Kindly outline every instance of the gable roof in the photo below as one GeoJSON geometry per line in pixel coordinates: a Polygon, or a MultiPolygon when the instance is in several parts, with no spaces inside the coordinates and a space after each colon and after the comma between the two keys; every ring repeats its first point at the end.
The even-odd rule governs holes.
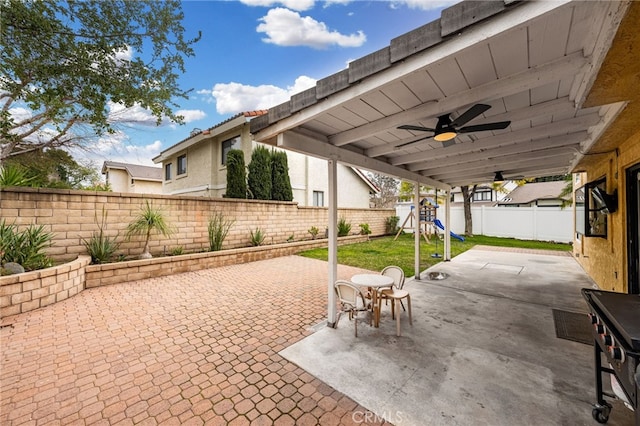
{"type": "Polygon", "coordinates": [[[257,110],[251,111],[241,112],[207,129],[203,130],[196,129],[192,131],[190,136],[164,150],[157,156],[151,160],[155,163],[160,163],[166,159],[185,149],[213,136],[216,136],[247,123],[252,119],[267,113],[267,110],[257,110]]]}
{"type": "Polygon", "coordinates": [[[567,184],[567,181],[552,181],[548,182],[541,182],[527,183],[518,187],[512,191],[502,200],[497,203],[501,205],[507,205],[528,204],[540,200],[560,200],[569,199],[568,195],[560,198],[560,194],[567,184]]]}
{"type": "Polygon", "coordinates": [[[158,167],[147,166],[125,163],[109,161],[104,161],[102,169],[102,174],[106,174],[109,169],[115,169],[126,170],[131,177],[138,180],[157,181],[163,181],[162,168],[158,167]]]}
{"type": "Polygon", "coordinates": [[[439,19],[392,40],[389,46],[350,63],[347,69],[318,81],[315,87],[291,97],[289,101],[269,109],[268,113],[251,121],[250,126],[255,140],[323,158],[333,158],[350,165],[445,189],[455,186],[492,181],[495,171],[501,171],[506,179],[562,174],[572,171],[626,105],[623,99],[615,99],[613,103],[583,105],[621,23],[637,33],[633,20],[625,20],[628,9],[640,7],[628,0],[618,2],[563,0],[548,2],[518,2],[506,1],[464,1],[444,10],[439,19]],[[497,121],[511,121],[507,129],[457,135],[455,145],[446,147],[430,138],[430,133],[398,129],[403,123],[434,128],[438,116],[450,113],[454,120],[476,103],[488,104],[492,108],[468,123],[474,125],[497,121]]]}
{"type": "Polygon", "coordinates": [[[353,167],[351,167],[351,168],[358,177],[364,181],[366,185],[370,188],[371,192],[375,193],[376,194],[380,193],[380,189],[375,183],[371,181],[367,175],[357,168],[353,167]]]}

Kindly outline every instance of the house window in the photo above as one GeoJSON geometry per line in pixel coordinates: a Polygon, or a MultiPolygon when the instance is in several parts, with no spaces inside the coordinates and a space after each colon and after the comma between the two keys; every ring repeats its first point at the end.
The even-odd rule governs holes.
{"type": "Polygon", "coordinates": [[[313,191],[313,206],[319,207],[323,207],[324,205],[324,192],[322,191],[313,191]]]}
{"type": "Polygon", "coordinates": [[[187,170],[187,159],[186,154],[182,155],[177,158],[177,175],[179,175],[186,174],[187,170]]]}
{"type": "Polygon", "coordinates": [[[491,192],[490,190],[488,191],[478,191],[474,192],[473,199],[473,201],[491,201],[491,192]]]}
{"type": "Polygon", "coordinates": [[[165,165],[165,180],[168,181],[172,179],[172,163],[169,163],[165,165]]]}
{"type": "MultiPolygon", "coordinates": [[[[604,178],[585,185],[582,191],[582,195],[584,200],[584,220],[580,222],[576,221],[576,229],[581,233],[588,237],[607,237],[607,216],[615,211],[615,205],[618,201],[606,193],[606,181],[604,178]]],[[[580,209],[576,208],[576,212],[580,209]]]]}
{"type": "Polygon", "coordinates": [[[233,149],[240,149],[241,145],[241,140],[240,136],[236,136],[236,137],[226,140],[222,142],[222,149],[221,164],[226,166],[226,161],[228,152],[233,149]]]}

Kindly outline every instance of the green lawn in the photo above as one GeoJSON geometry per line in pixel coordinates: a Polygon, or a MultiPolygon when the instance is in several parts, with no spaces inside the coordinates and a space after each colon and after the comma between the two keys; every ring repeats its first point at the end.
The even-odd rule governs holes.
{"type": "MultiPolygon", "coordinates": [[[[386,266],[393,264],[401,267],[407,276],[414,276],[414,239],[413,234],[401,234],[395,242],[393,236],[374,238],[367,242],[347,245],[338,247],[338,263],[362,268],[375,271],[381,270],[386,266]]],[[[567,251],[571,251],[571,244],[566,244],[482,236],[472,236],[462,242],[451,238],[451,252],[452,258],[476,245],[483,245],[567,251]]],[[[423,270],[441,261],[442,257],[433,259],[432,254],[436,252],[435,238],[432,238],[429,245],[422,237],[420,251],[420,269],[423,270]]],[[[323,248],[300,252],[301,256],[323,260],[328,260],[328,248],[323,248]]],[[[439,241],[437,245],[437,253],[443,254],[443,242],[439,241]]]]}

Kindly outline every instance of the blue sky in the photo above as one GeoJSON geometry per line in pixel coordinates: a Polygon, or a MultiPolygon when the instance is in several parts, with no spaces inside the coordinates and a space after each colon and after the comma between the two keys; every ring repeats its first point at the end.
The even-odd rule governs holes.
{"type": "Polygon", "coordinates": [[[151,159],[162,151],[187,137],[194,128],[209,128],[240,112],[272,107],[289,99],[291,95],[313,86],[316,81],[344,69],[351,60],[357,59],[388,45],[391,39],[438,18],[442,9],[456,2],[435,0],[379,1],[360,1],[336,0],[325,2],[306,0],[273,1],[267,0],[220,1],[183,1],[184,23],[187,38],[194,38],[201,30],[203,38],[194,46],[195,56],[186,61],[186,72],[181,78],[181,86],[186,89],[193,89],[188,100],[179,99],[180,107],[176,109],[185,119],[185,125],[166,123],[158,127],[146,111],[139,109],[122,110],[115,105],[111,106],[112,114],[126,120],[133,120],[140,124],[122,127],[115,135],[105,136],[89,155],[100,167],[105,160],[154,165],[151,159]]]}

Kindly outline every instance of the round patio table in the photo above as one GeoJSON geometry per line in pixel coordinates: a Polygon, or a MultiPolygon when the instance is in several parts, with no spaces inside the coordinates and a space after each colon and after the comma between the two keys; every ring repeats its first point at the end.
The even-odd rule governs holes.
{"type": "Polygon", "coordinates": [[[351,282],[359,286],[367,287],[369,289],[372,296],[372,303],[374,315],[374,326],[379,327],[380,310],[378,292],[380,288],[391,288],[394,282],[393,278],[389,276],[378,274],[356,274],[351,277],[351,282]]]}

